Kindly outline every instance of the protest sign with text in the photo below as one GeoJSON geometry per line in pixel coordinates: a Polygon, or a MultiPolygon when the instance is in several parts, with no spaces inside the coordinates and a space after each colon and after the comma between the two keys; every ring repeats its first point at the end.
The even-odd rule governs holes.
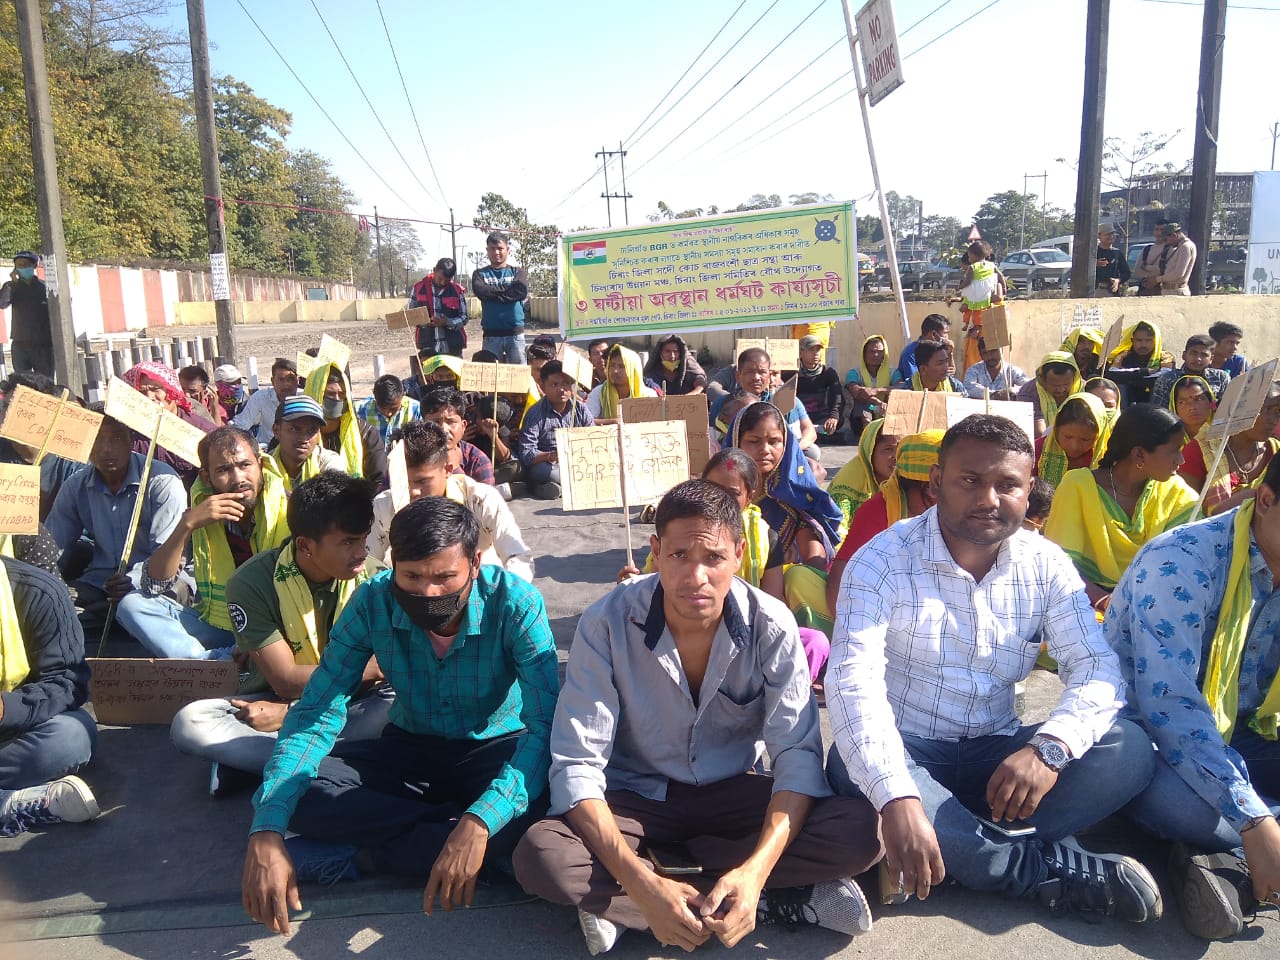
{"type": "Polygon", "coordinates": [[[967,397],[957,394],[938,391],[919,391],[896,389],[890,392],[882,435],[902,437],[930,430],[946,430],[971,414],[990,414],[1004,417],[1013,421],[1034,442],[1034,405],[1028,402],[1018,401],[1001,401],[967,397]]]}
{"type": "Polygon", "coordinates": [[[662,222],[615,230],[575,232],[561,237],[558,282],[562,331],[567,339],[634,334],[680,333],[853,318],[857,311],[855,211],[851,203],[791,207],[662,222]]]}
{"type": "Polygon", "coordinates": [[[629,424],[681,420],[685,423],[689,468],[695,474],[701,474],[710,457],[709,446],[709,408],[706,394],[676,396],[629,398],[621,401],[623,419],[629,424]]]}
{"type": "Polygon", "coordinates": [[[126,381],[117,377],[108,381],[104,413],[147,438],[154,438],[157,443],[192,465],[199,465],[198,444],[205,435],[202,431],[161,407],[146,396],[133,389],[126,381]]]}
{"type": "Polygon", "coordinates": [[[40,489],[41,468],[34,465],[0,463],[0,534],[35,535],[39,533],[40,489]]]}
{"type": "Polygon", "coordinates": [[[658,499],[673,486],[689,478],[689,461],[686,443],[686,429],[684,421],[659,421],[645,423],[556,429],[556,439],[564,510],[569,511],[622,507],[628,504],[641,504],[658,499]]]}
{"type": "Polygon", "coordinates": [[[351,350],[348,346],[327,334],[323,334],[315,358],[304,352],[298,353],[296,364],[299,377],[305,379],[315,370],[329,364],[335,365],[341,370],[345,372],[349,362],[351,350]]]}
{"type": "Polygon", "coordinates": [[[735,361],[746,350],[754,348],[762,349],[769,355],[771,370],[799,370],[799,341],[792,339],[754,338],[744,338],[736,341],[734,357],[735,361]]]}
{"type": "Polygon", "coordinates": [[[108,725],[169,724],[180,709],[193,701],[235,696],[239,683],[239,668],[233,661],[122,658],[118,659],[89,658],[87,662],[91,670],[90,693],[97,722],[108,725]]]}
{"type": "Polygon", "coordinates": [[[519,364],[463,362],[459,389],[470,392],[524,394],[528,392],[531,382],[531,375],[527,366],[519,364]]]}
{"type": "Polygon", "coordinates": [[[78,403],[45,394],[19,384],[10,398],[8,410],[0,429],[0,436],[69,460],[86,464],[102,420],[102,415],[82,407],[78,403]]]}

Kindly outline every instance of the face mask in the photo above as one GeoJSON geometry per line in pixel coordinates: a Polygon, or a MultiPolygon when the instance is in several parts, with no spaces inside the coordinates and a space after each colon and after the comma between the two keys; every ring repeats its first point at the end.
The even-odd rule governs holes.
{"type": "Polygon", "coordinates": [[[346,410],[346,404],[344,400],[327,398],[323,401],[322,408],[323,412],[326,419],[333,420],[341,418],[346,410]]]}
{"type": "Polygon", "coordinates": [[[24,267],[15,269],[20,279],[26,280],[30,280],[35,277],[36,271],[34,267],[24,267]]]}
{"type": "Polygon", "coordinates": [[[680,367],[680,360],[669,360],[663,359],[661,362],[662,366],[669,372],[674,372],[680,367]]]}
{"type": "Polygon", "coordinates": [[[437,632],[451,621],[463,608],[467,600],[471,584],[471,580],[461,589],[453,593],[430,597],[410,593],[402,589],[395,581],[393,574],[392,589],[394,598],[411,622],[425,631],[437,632]]]}
{"type": "Polygon", "coordinates": [[[222,401],[230,403],[239,403],[243,398],[243,388],[241,384],[237,383],[218,383],[217,388],[219,397],[222,401]]]}

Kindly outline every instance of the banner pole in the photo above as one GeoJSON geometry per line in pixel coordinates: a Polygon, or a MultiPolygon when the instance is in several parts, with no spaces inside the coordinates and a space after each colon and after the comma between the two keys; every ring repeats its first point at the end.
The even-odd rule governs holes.
{"type": "MultiPolygon", "coordinates": [[[[117,570],[117,575],[122,575],[128,570],[128,562],[135,540],[147,491],[150,471],[158,444],[157,440],[162,420],[160,408],[157,408],[157,416],[141,475],[138,491],[136,496],[120,563],[117,570]]],[[[103,657],[107,640],[115,619],[116,602],[112,600],[109,604],[97,654],[99,658],[103,657]]]]}

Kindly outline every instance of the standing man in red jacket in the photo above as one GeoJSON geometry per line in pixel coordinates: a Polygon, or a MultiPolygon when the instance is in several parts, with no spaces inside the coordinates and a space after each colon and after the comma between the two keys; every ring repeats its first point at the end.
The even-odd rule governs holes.
{"type": "Polygon", "coordinates": [[[456,280],[456,263],[450,258],[442,258],[436,264],[431,274],[419,281],[413,288],[408,306],[412,308],[427,307],[431,320],[430,325],[415,327],[415,342],[421,359],[443,354],[461,357],[467,344],[466,325],[468,318],[466,292],[456,280]]]}

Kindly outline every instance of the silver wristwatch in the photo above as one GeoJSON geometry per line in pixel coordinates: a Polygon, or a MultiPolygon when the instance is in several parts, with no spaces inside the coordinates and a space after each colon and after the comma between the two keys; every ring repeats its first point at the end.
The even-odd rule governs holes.
{"type": "Polygon", "coordinates": [[[1056,740],[1037,734],[1028,741],[1028,745],[1034,749],[1042,761],[1052,770],[1058,773],[1065,769],[1072,759],[1065,747],[1056,740]]]}

